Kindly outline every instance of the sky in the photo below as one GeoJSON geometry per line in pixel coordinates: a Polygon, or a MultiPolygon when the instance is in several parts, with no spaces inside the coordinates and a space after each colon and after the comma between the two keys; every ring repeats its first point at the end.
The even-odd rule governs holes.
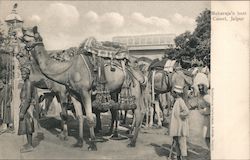
{"type": "MultiPolygon", "coordinates": [[[[195,18],[205,9],[210,9],[210,2],[208,1],[159,1],[17,1],[18,5],[17,11],[21,16],[23,18],[25,27],[31,27],[37,25],[45,44],[46,48],[50,50],[62,49],[66,49],[70,47],[77,46],[88,37],[92,36],[101,41],[111,41],[114,36],[144,35],[149,34],[174,34],[178,35],[187,31],[193,31],[196,26],[195,18]]],[[[4,21],[5,17],[11,12],[13,5],[17,2],[13,1],[0,1],[0,20],[4,21]]]]}

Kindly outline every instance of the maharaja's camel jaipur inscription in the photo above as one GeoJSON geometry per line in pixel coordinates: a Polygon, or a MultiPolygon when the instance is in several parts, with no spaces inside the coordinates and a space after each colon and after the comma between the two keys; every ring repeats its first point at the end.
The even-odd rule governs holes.
{"type": "Polygon", "coordinates": [[[215,21],[228,21],[228,22],[232,21],[237,22],[242,21],[244,20],[246,15],[247,15],[247,12],[245,11],[229,11],[225,12],[221,11],[212,11],[211,13],[212,17],[212,20],[215,21]]]}

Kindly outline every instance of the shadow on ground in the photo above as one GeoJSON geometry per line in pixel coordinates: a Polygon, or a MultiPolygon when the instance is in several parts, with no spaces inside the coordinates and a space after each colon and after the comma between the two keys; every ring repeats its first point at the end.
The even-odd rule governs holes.
{"type": "MultiPolygon", "coordinates": [[[[210,152],[208,150],[204,149],[199,146],[188,143],[188,155],[187,159],[190,160],[210,160],[210,152]]],[[[170,153],[171,146],[170,144],[166,144],[160,145],[153,143],[149,144],[154,147],[155,151],[158,156],[163,157],[163,156],[168,157],[170,153]]],[[[174,155],[172,152],[172,159],[174,155]]],[[[175,152],[174,149],[173,151],[175,152]]]]}
{"type": "MultiPolygon", "coordinates": [[[[48,131],[52,134],[58,137],[61,133],[62,127],[61,120],[55,117],[45,117],[39,120],[40,126],[48,131]]],[[[68,136],[71,137],[75,138],[77,140],[79,136],[79,132],[78,123],[79,122],[72,117],[70,115],[67,121],[68,131],[68,136]]],[[[89,137],[89,133],[87,132],[85,133],[84,131],[84,141],[88,143],[88,138],[86,137],[89,137]]],[[[86,131],[86,128],[85,129],[86,131]]]]}

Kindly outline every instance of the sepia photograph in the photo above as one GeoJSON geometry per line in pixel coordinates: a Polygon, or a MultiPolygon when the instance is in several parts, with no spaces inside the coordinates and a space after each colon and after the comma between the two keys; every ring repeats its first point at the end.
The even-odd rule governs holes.
{"type": "Polygon", "coordinates": [[[211,87],[211,69],[213,65],[211,58],[211,22],[234,21],[244,21],[244,11],[234,14],[211,11],[211,1],[40,1],[10,1],[0,0],[0,159],[128,159],[135,160],[139,159],[158,160],[210,160],[213,130],[211,128],[213,106],[212,101],[214,88],[211,87]]]}

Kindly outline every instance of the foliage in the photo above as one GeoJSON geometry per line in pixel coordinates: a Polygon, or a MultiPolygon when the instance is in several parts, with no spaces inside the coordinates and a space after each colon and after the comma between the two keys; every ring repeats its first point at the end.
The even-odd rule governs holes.
{"type": "Polygon", "coordinates": [[[4,41],[4,33],[3,24],[0,19],[0,47],[4,41]]]}
{"type": "Polygon", "coordinates": [[[0,79],[11,79],[9,78],[13,77],[13,72],[10,72],[14,70],[13,69],[12,55],[7,52],[6,51],[5,49],[6,43],[3,42],[6,40],[7,36],[6,36],[3,28],[3,24],[0,20],[0,79]]]}
{"type": "Polygon", "coordinates": [[[171,49],[171,51],[167,51],[168,53],[171,52],[175,52],[176,57],[180,58],[184,58],[188,57],[191,58],[195,56],[199,59],[204,59],[204,56],[205,58],[210,60],[210,54],[211,34],[211,14],[210,10],[206,9],[196,18],[196,22],[197,24],[195,29],[193,33],[192,34],[189,30],[181,34],[174,39],[176,47],[176,49],[171,49]]]}

